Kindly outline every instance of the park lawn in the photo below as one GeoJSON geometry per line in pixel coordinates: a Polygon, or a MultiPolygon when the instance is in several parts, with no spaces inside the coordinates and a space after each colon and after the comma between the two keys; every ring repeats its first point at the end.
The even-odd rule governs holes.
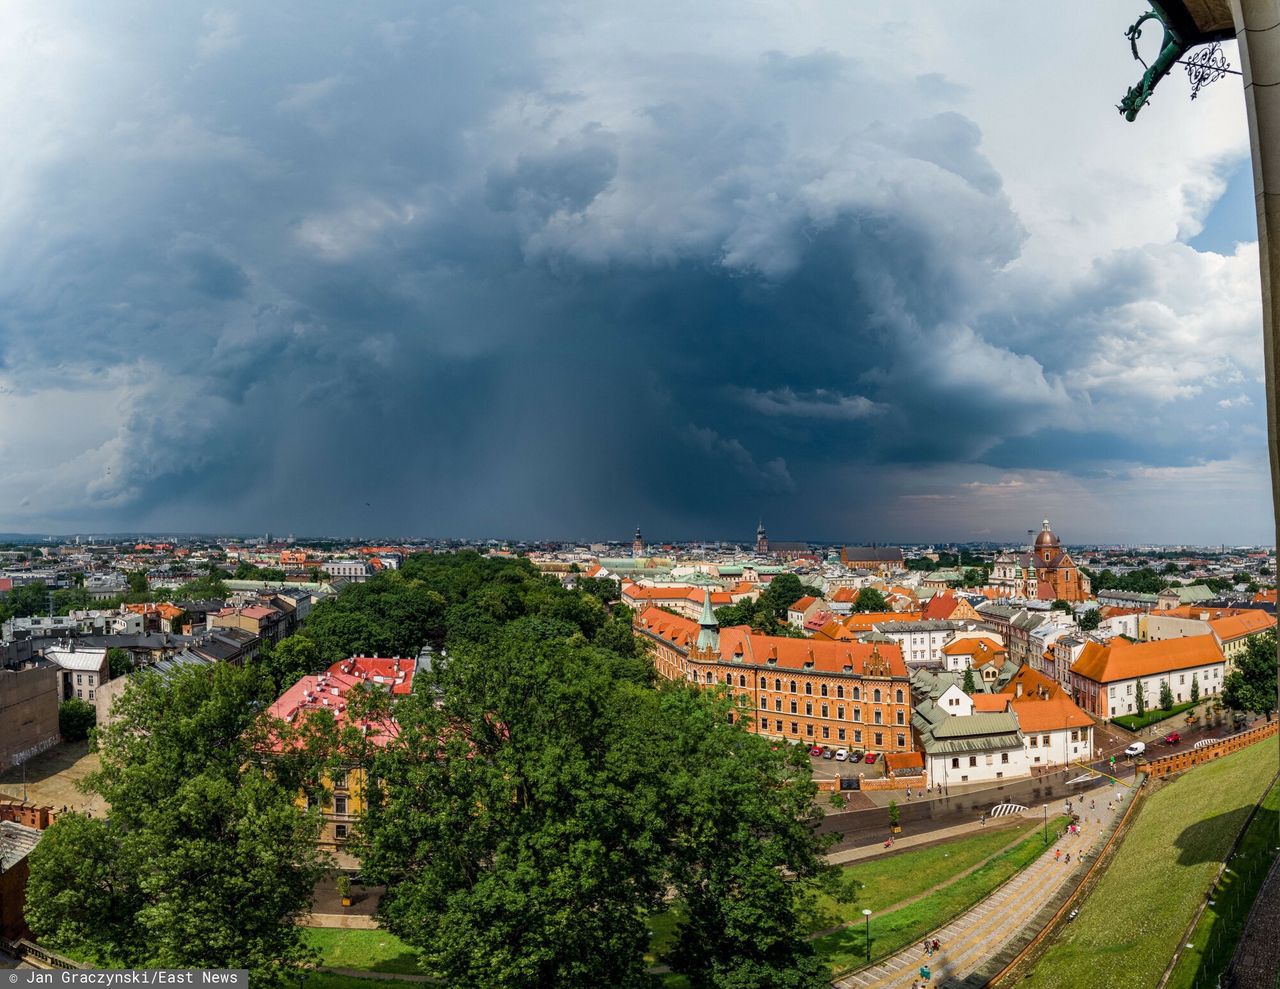
{"type": "Polygon", "coordinates": [[[1244,835],[1230,864],[1231,872],[1224,875],[1221,892],[1216,896],[1212,906],[1207,906],[1187,942],[1194,947],[1184,949],[1167,985],[1171,989],[1191,989],[1195,985],[1214,985],[1229,963],[1242,933],[1254,900],[1274,860],[1277,829],[1280,824],[1280,784],[1272,787],[1244,835]]]}
{"type": "Polygon", "coordinates": [[[1148,797],[1099,883],[1080,908],[1077,918],[1062,930],[1019,989],[1077,989],[1106,971],[1111,985],[1154,986],[1158,982],[1198,905],[1203,899],[1223,859],[1249,812],[1277,771],[1277,752],[1275,742],[1268,740],[1192,770],[1148,797]]]}
{"type": "MultiPolygon", "coordinates": [[[[871,920],[871,956],[873,961],[893,954],[921,939],[980,902],[1044,853],[1047,847],[1041,829],[1033,827],[1031,832],[1012,848],[998,855],[971,873],[912,903],[871,920]]],[[[834,977],[865,964],[867,947],[864,926],[854,925],[814,939],[819,954],[830,964],[834,977]]],[[[1069,818],[1059,817],[1049,821],[1049,833],[1057,835],[1065,828],[1069,818]]]]}
{"type": "Polygon", "coordinates": [[[1167,711],[1158,707],[1148,710],[1142,715],[1126,715],[1114,716],[1111,721],[1131,731],[1135,732],[1158,722],[1174,717],[1187,711],[1203,702],[1203,697],[1200,701],[1177,704],[1167,711]]]}
{"type": "Polygon", "coordinates": [[[417,989],[430,989],[424,983],[400,981],[392,982],[387,980],[355,977],[332,972],[312,971],[306,974],[300,985],[300,989],[407,989],[411,986],[417,989]]]}
{"type": "Polygon", "coordinates": [[[407,944],[388,931],[377,929],[306,928],[304,936],[307,943],[320,952],[319,966],[334,968],[344,968],[383,973],[420,975],[424,974],[417,964],[417,953],[407,944]]]}
{"type": "Polygon", "coordinates": [[[925,848],[906,851],[844,866],[841,870],[843,880],[854,887],[855,895],[851,902],[841,903],[824,894],[818,896],[810,928],[814,931],[824,930],[852,920],[862,923],[862,909],[878,912],[947,882],[1039,827],[1041,822],[1021,820],[1011,826],[993,827],[978,831],[959,839],[925,848]]]}

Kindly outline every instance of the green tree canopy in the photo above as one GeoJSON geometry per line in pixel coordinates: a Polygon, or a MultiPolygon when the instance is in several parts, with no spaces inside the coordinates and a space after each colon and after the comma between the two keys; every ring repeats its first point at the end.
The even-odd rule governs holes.
{"type": "Polygon", "coordinates": [[[1174,702],[1173,693],[1170,685],[1167,679],[1161,681],[1160,696],[1160,709],[1167,711],[1172,709],[1174,702]]]}
{"type": "Polygon", "coordinates": [[[1099,608],[1092,608],[1083,612],[1079,619],[1079,625],[1080,629],[1086,631],[1095,630],[1100,626],[1101,617],[1099,608]]]}
{"type": "Polygon", "coordinates": [[[112,647],[107,650],[107,656],[110,678],[114,679],[125,675],[133,670],[134,666],[133,658],[127,650],[117,647],[112,647]]]}
{"type": "Polygon", "coordinates": [[[854,602],[852,611],[861,613],[870,612],[881,612],[889,610],[889,606],[886,597],[879,589],[867,587],[860,590],[854,602]]]}
{"type": "Polygon", "coordinates": [[[44,943],[111,967],[248,968],[261,983],[283,986],[294,979],[294,964],[309,957],[296,919],[310,909],[312,889],[322,870],[316,843],[320,826],[317,812],[303,813],[293,803],[294,793],[273,778],[262,755],[266,728],[260,713],[273,694],[269,681],[253,669],[220,663],[210,667],[184,667],[166,678],[148,670],[133,676],[114,709],[119,719],[95,733],[102,766],[85,783],[111,805],[110,822],[71,814],[60,816],[31,856],[26,908],[28,921],[44,943]]]}
{"type": "Polygon", "coordinates": [[[1225,705],[1234,711],[1266,714],[1269,719],[1276,706],[1277,660],[1275,631],[1271,631],[1250,637],[1245,652],[1237,656],[1234,669],[1225,678],[1222,697],[1225,705]]]}
{"type": "Polygon", "coordinates": [[[70,698],[59,706],[59,731],[65,741],[75,742],[85,740],[96,723],[96,710],[94,706],[78,698],[70,698]]]}

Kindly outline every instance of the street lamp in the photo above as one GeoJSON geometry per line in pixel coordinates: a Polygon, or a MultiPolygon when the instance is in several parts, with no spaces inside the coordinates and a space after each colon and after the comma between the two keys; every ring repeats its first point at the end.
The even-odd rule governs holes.
{"type": "Polygon", "coordinates": [[[869,965],[871,961],[870,937],[869,928],[869,923],[872,912],[870,909],[864,909],[863,912],[866,928],[866,960],[869,965]]]}
{"type": "Polygon", "coordinates": [[[1043,804],[1044,818],[1044,841],[1047,847],[1049,839],[1048,840],[1047,819],[1047,803],[1043,804]]]}

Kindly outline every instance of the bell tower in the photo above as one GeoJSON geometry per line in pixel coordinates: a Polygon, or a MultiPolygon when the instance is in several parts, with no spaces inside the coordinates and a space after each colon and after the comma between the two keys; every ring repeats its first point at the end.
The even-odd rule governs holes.
{"type": "Polygon", "coordinates": [[[760,520],[756,534],[755,552],[759,555],[764,555],[768,553],[768,541],[765,528],[762,520],[760,520]]]}
{"type": "Polygon", "coordinates": [[[633,558],[641,558],[644,554],[644,544],[640,528],[636,528],[632,546],[632,552],[633,558]]]}

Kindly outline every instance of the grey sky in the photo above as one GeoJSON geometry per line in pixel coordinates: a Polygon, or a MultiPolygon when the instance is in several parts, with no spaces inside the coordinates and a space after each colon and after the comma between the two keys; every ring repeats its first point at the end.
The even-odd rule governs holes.
{"type": "Polygon", "coordinates": [[[749,537],[762,514],[774,535],[878,540],[1016,538],[1047,513],[1067,540],[1262,541],[1270,534],[1255,230],[1237,203],[1249,178],[1243,100],[1233,79],[1188,102],[1186,81],[1171,77],[1133,125],[1113,108],[1136,74],[1122,32],[1133,12],[1099,1],[1056,9],[1052,24],[1024,4],[671,3],[341,4],[52,3],[0,10],[5,181],[0,208],[0,529],[259,529],[397,534],[623,537],[638,523],[653,537],[749,537]]]}

